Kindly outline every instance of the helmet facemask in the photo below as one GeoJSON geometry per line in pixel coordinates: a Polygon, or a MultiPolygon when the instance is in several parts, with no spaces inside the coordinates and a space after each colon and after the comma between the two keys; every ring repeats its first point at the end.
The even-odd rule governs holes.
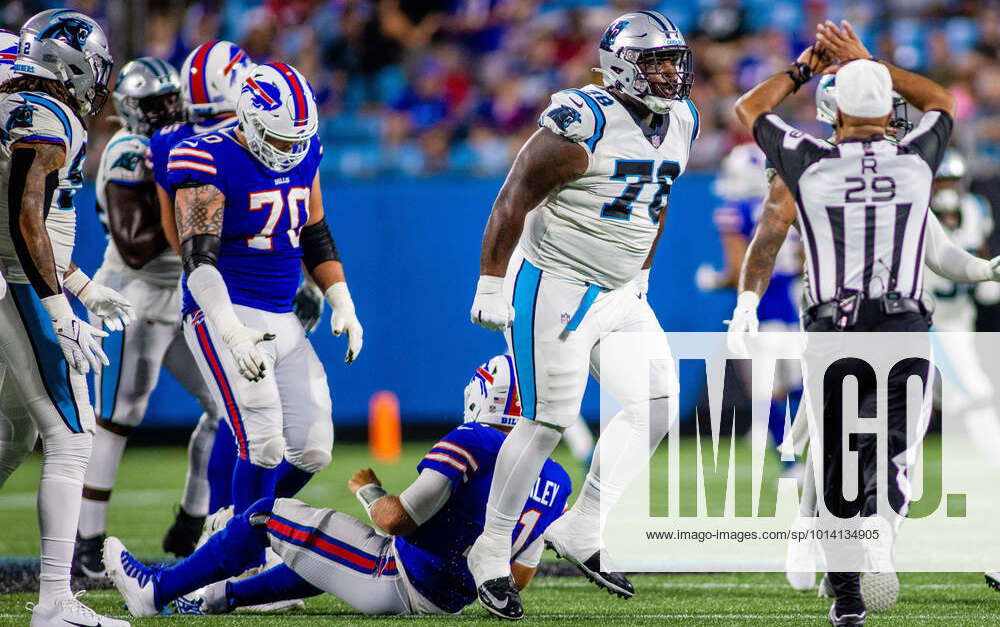
{"type": "Polygon", "coordinates": [[[140,99],[133,99],[135,110],[139,112],[140,118],[136,131],[143,135],[150,136],[158,129],[179,121],[183,118],[179,91],[144,97],[140,99]]]}
{"type": "Polygon", "coordinates": [[[239,111],[240,128],[246,138],[248,147],[255,157],[270,169],[279,172],[287,172],[299,164],[307,155],[312,136],[291,138],[280,136],[266,129],[256,113],[248,113],[242,107],[239,111]],[[288,148],[280,147],[282,143],[289,146],[288,148]]]}
{"type": "Polygon", "coordinates": [[[907,102],[901,97],[895,94],[893,96],[893,114],[888,124],[887,132],[897,141],[901,140],[907,134],[911,131],[914,125],[909,120],[907,102]]]}
{"type": "Polygon", "coordinates": [[[637,69],[633,87],[637,93],[642,94],[640,98],[654,113],[663,114],[669,111],[674,101],[685,100],[689,98],[694,79],[693,64],[693,56],[688,46],[667,46],[659,48],[647,49],[627,48],[622,50],[622,58],[634,65],[637,69]]]}

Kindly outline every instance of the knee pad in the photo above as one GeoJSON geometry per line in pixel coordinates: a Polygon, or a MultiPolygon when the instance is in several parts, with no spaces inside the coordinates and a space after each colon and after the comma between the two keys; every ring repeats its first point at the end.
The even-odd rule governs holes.
{"type": "Polygon", "coordinates": [[[43,475],[52,478],[58,478],[82,484],[90,458],[92,446],[92,435],[88,433],[66,433],[43,435],[43,475]]]}
{"type": "Polygon", "coordinates": [[[285,453],[285,458],[294,466],[305,472],[313,474],[318,473],[330,463],[332,458],[330,450],[316,447],[303,450],[297,450],[289,448],[285,453]]]}
{"type": "Polygon", "coordinates": [[[285,439],[279,434],[251,440],[248,448],[249,460],[252,464],[266,468],[274,468],[280,463],[285,454],[285,439]]]}

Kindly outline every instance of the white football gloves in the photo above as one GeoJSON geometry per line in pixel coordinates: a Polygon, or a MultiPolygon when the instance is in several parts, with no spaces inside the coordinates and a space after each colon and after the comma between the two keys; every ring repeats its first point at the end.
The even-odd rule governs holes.
{"type": "Polygon", "coordinates": [[[90,312],[101,319],[109,331],[122,331],[135,317],[134,309],[131,303],[115,290],[94,281],[81,270],[77,269],[63,280],[63,287],[78,298],[90,312]]]}
{"type": "Polygon", "coordinates": [[[266,374],[266,366],[264,358],[257,346],[261,342],[274,340],[276,336],[272,333],[267,333],[244,325],[237,320],[236,324],[230,324],[222,333],[222,339],[229,348],[235,360],[240,372],[248,381],[255,382],[262,380],[266,374]]]}
{"type": "Polygon", "coordinates": [[[325,292],[325,296],[332,309],[331,322],[331,330],[334,336],[339,336],[346,332],[348,337],[348,348],[345,358],[345,363],[351,364],[357,357],[361,351],[363,343],[363,328],[356,315],[355,308],[346,283],[342,281],[329,286],[325,292]]]}
{"type": "Polygon", "coordinates": [[[512,325],[514,318],[514,309],[502,294],[504,278],[487,275],[481,275],[477,284],[476,292],[470,313],[472,323],[480,325],[487,329],[495,331],[504,331],[512,325]]]}
{"type": "Polygon", "coordinates": [[[304,280],[298,289],[293,300],[293,311],[303,327],[306,334],[312,333],[318,325],[323,312],[324,302],[324,292],[310,280],[304,280]]]}
{"type": "Polygon", "coordinates": [[[727,336],[727,344],[730,351],[741,357],[748,357],[749,355],[746,345],[746,336],[754,337],[758,335],[759,323],[757,315],[757,310],[760,298],[754,291],[745,291],[739,294],[731,320],[726,321],[729,325],[727,336]]]}
{"type": "Polygon", "coordinates": [[[96,371],[111,363],[101,347],[100,339],[109,334],[92,326],[75,315],[66,296],[60,293],[41,300],[52,320],[53,327],[66,360],[70,367],[81,375],[85,375],[92,369],[96,371]]]}

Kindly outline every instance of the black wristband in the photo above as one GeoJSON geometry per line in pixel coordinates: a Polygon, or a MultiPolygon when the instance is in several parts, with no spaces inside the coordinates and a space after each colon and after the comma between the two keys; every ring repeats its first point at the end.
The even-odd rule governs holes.
{"type": "Polygon", "coordinates": [[[797,92],[801,86],[810,81],[813,76],[813,71],[810,65],[796,61],[786,73],[796,85],[794,86],[793,93],[797,92]]]}
{"type": "Polygon", "coordinates": [[[181,253],[184,272],[189,275],[199,265],[209,265],[216,266],[221,246],[221,239],[218,235],[206,234],[195,234],[185,239],[181,244],[181,253]]]}

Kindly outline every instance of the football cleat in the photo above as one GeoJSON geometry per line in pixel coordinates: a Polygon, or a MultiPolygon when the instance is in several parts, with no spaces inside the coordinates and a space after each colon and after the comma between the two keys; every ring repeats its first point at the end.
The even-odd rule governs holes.
{"type": "Polygon", "coordinates": [[[985,580],[988,586],[994,590],[1000,592],[1000,571],[986,571],[985,574],[985,580]]]}
{"type": "Polygon", "coordinates": [[[160,614],[156,602],[155,583],[156,571],[144,565],[131,555],[119,539],[112,536],[105,541],[103,555],[109,578],[122,596],[130,613],[135,617],[154,616],[160,614]]]}
{"type": "MultiPolygon", "coordinates": [[[[250,612],[263,612],[272,613],[303,609],[305,605],[303,599],[289,599],[237,608],[238,610],[250,612]]],[[[269,547],[265,549],[265,564],[255,567],[230,580],[247,579],[285,562],[269,547]]],[[[224,581],[221,589],[222,601],[226,602],[224,581]]],[[[212,606],[216,608],[216,601],[214,597],[209,600],[212,606]]],[[[215,611],[211,613],[224,613],[215,611]]]]}
{"type": "Polygon", "coordinates": [[[545,543],[560,557],[573,565],[590,581],[602,589],[607,590],[609,594],[616,595],[623,599],[631,599],[635,593],[634,587],[623,573],[615,572],[600,571],[601,557],[601,552],[597,551],[584,561],[577,560],[557,547],[553,541],[549,540],[545,543]]]}
{"type": "Polygon", "coordinates": [[[857,613],[847,613],[840,615],[836,615],[835,604],[830,607],[828,616],[828,620],[833,627],[864,627],[867,613],[863,610],[857,613]]]}
{"type": "Polygon", "coordinates": [[[95,579],[105,579],[107,575],[102,557],[103,546],[106,536],[101,534],[88,538],[84,538],[77,534],[72,563],[72,572],[74,576],[95,579]]]}
{"type": "Polygon", "coordinates": [[[181,558],[186,557],[193,553],[202,532],[206,517],[202,516],[193,516],[187,513],[183,507],[179,507],[174,522],[163,538],[162,547],[164,552],[171,553],[181,558]]]}
{"type": "Polygon", "coordinates": [[[506,620],[519,620],[523,618],[524,612],[519,593],[515,585],[513,577],[509,576],[489,580],[478,586],[477,592],[478,598],[482,606],[493,615],[506,620]]]}
{"type": "Polygon", "coordinates": [[[71,626],[84,627],[130,627],[130,622],[101,615],[79,601],[79,597],[85,593],[81,590],[72,597],[59,600],[51,603],[27,604],[26,608],[31,610],[31,618],[30,627],[67,627],[71,626]]]}
{"type": "Polygon", "coordinates": [[[203,615],[223,614],[232,611],[228,603],[226,595],[226,581],[220,581],[201,588],[187,595],[178,598],[174,601],[176,613],[203,615]]]}
{"type": "Polygon", "coordinates": [[[205,519],[201,534],[196,544],[196,548],[200,548],[211,536],[225,527],[228,522],[234,515],[234,506],[230,506],[222,508],[211,514],[205,519]]]}

